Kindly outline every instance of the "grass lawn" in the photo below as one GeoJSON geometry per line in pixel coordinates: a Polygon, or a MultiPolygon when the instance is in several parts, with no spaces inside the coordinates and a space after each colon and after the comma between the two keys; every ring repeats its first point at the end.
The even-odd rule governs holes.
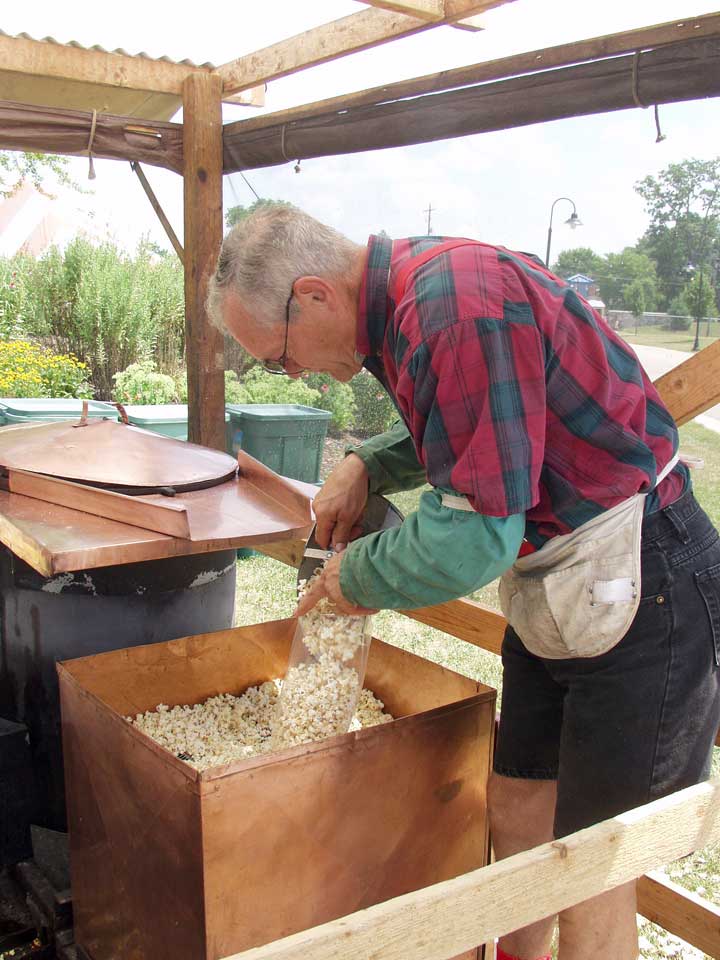
{"type": "MultiPolygon", "coordinates": [[[[675,331],[662,328],[658,326],[640,326],[636,335],[633,328],[629,327],[618,332],[631,345],[653,346],[688,352],[692,352],[695,335],[695,326],[694,323],[688,331],[675,331]]],[[[720,324],[712,321],[710,326],[711,336],[706,336],[707,324],[702,321],[701,325],[699,345],[701,349],[714,342],[720,335],[720,324]]]]}
{"type": "MultiPolygon", "coordinates": [[[[375,618],[374,633],[386,641],[434,661],[498,689],[500,696],[502,685],[502,672],[499,657],[391,611],[383,611],[375,618]]],[[[268,558],[253,557],[238,562],[236,624],[243,625],[289,616],[293,608],[295,595],[295,570],[268,558]]],[[[706,466],[693,472],[694,492],[716,526],[720,525],[720,436],[698,425],[689,424],[681,428],[681,451],[703,459],[706,466]]],[[[665,871],[675,882],[716,903],[720,903],[720,846],[704,848],[693,856],[669,865],[665,871]]],[[[684,960],[698,960],[705,955],[652,924],[642,920],[640,928],[642,957],[653,960],[675,957],[684,960]]],[[[416,508],[422,489],[397,495],[391,498],[403,513],[410,513],[416,508]]],[[[498,610],[496,584],[491,584],[476,593],[474,598],[498,610]]],[[[715,750],[714,775],[720,775],[720,750],[715,750]]]]}

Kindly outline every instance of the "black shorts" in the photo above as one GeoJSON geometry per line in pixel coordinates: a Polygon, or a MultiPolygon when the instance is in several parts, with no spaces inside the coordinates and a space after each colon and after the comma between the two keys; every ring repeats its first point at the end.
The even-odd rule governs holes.
{"type": "Polygon", "coordinates": [[[641,605],[629,631],[613,649],[603,655],[582,659],[550,660],[532,655],[509,626],[503,642],[503,697],[494,769],[503,776],[559,781],[554,832],[557,838],[707,778],[720,715],[720,538],[690,490],[675,503],[643,519],[641,605]]]}

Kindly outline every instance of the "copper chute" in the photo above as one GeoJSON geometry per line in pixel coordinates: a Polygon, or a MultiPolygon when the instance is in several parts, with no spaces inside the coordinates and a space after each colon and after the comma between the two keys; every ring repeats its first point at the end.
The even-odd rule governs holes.
{"type": "Polygon", "coordinates": [[[111,420],[81,421],[4,428],[0,433],[0,541],[45,577],[63,572],[220,550],[290,539],[306,539],[312,524],[311,498],[316,488],[280,476],[240,450],[237,461],[224,453],[165,437],[111,420]]]}
{"type": "Polygon", "coordinates": [[[366,681],[397,719],[391,723],[198,773],[126,722],[123,717],[163,704],[196,703],[221,692],[236,692],[284,673],[295,621],[285,620],[76,659],[59,665],[76,942],[95,960],[215,960],[484,865],[487,859],[486,788],[492,753],[496,693],[489,688],[378,640],[372,642],[366,681]]]}

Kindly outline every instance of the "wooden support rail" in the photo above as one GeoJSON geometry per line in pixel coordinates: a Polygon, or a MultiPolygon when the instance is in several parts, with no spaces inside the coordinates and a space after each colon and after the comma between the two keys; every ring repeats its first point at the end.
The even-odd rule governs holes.
{"type": "MultiPolygon", "coordinates": [[[[703,846],[720,840],[720,781],[711,781],[676,793],[564,838],[541,846],[448,881],[427,887],[315,928],[233,956],[227,960],[393,960],[442,960],[484,943],[635,879],[646,871],[686,855],[703,846]]],[[[717,950],[719,941],[707,944],[717,950]]]]}
{"type": "Polygon", "coordinates": [[[638,912],[647,919],[657,924],[712,957],[720,958],[720,908],[706,900],[676,884],[660,873],[652,872],[638,880],[638,912]]]}

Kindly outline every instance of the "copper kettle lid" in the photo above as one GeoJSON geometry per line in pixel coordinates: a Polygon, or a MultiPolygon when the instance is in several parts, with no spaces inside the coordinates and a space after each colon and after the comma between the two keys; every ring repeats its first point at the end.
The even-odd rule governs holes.
{"type": "Polygon", "coordinates": [[[219,484],[233,477],[237,470],[237,460],[221,452],[157,434],[123,423],[107,419],[40,424],[0,430],[0,467],[40,473],[124,492],[140,494],[171,489],[180,492],[219,484]]]}

